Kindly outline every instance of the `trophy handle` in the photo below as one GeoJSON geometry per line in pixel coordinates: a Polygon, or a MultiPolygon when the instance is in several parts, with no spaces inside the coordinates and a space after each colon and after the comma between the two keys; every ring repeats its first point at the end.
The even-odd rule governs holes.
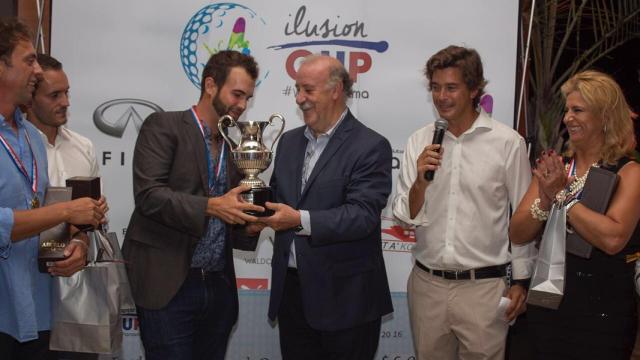
{"type": "Polygon", "coordinates": [[[225,115],[219,119],[218,124],[218,128],[220,133],[229,146],[231,150],[234,150],[237,146],[237,145],[233,140],[228,137],[223,128],[234,127],[236,126],[236,121],[229,115],[225,115]]]}
{"type": "Polygon", "coordinates": [[[269,123],[271,126],[274,118],[279,118],[277,119],[281,120],[282,124],[281,128],[277,135],[274,139],[271,146],[271,152],[273,152],[273,147],[279,138],[282,134],[285,126],[285,121],[284,117],[280,114],[275,113],[274,115],[273,113],[269,119],[269,123]]]}

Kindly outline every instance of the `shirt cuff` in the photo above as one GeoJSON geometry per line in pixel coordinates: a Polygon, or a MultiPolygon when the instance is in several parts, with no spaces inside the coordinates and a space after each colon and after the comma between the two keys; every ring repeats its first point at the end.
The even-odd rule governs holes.
{"type": "Polygon", "coordinates": [[[426,208],[426,201],[415,217],[416,218],[411,219],[409,213],[409,202],[407,196],[402,196],[397,199],[393,204],[392,208],[392,212],[396,223],[405,229],[417,226],[426,226],[428,222],[425,210],[426,208]]]}
{"type": "Polygon", "coordinates": [[[525,259],[512,259],[512,278],[515,280],[528,279],[532,277],[533,273],[533,268],[535,264],[535,260],[525,259]]]}
{"type": "Polygon", "coordinates": [[[0,258],[8,258],[11,245],[11,233],[13,228],[14,222],[14,214],[12,208],[0,208],[0,258]]]}
{"type": "Polygon", "coordinates": [[[512,279],[526,279],[532,276],[538,252],[533,242],[521,245],[511,244],[512,262],[512,279]]]}
{"type": "Polygon", "coordinates": [[[308,211],[306,210],[299,210],[300,214],[302,230],[296,232],[296,235],[305,236],[310,236],[311,234],[311,228],[310,215],[308,211]]]}

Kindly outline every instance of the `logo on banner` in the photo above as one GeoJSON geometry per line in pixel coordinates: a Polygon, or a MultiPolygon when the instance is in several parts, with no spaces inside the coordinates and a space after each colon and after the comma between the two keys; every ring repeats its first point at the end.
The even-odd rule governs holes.
{"type": "Polygon", "coordinates": [[[492,115],[494,102],[492,95],[486,93],[482,95],[480,99],[479,106],[490,116],[492,115]]]}
{"type": "Polygon", "coordinates": [[[416,243],[415,230],[413,229],[405,229],[401,226],[395,223],[393,219],[388,217],[381,216],[382,224],[381,234],[382,238],[382,245],[383,251],[394,252],[411,252],[416,243]]]}
{"type": "Polygon", "coordinates": [[[108,135],[120,138],[122,137],[129,123],[133,122],[137,132],[147,116],[154,112],[160,112],[164,111],[161,107],[154,103],[146,100],[129,98],[124,99],[117,99],[108,101],[98,106],[93,113],[93,121],[97,128],[102,132],[108,135]]]}
{"type": "Polygon", "coordinates": [[[268,290],[268,279],[264,278],[236,278],[237,289],[244,290],[268,290]]]}
{"type": "MultiPolygon", "coordinates": [[[[276,45],[264,46],[252,42],[256,34],[267,33],[266,21],[253,10],[244,5],[236,3],[214,3],[200,9],[187,23],[183,32],[180,43],[180,58],[184,72],[193,85],[199,89],[201,81],[201,74],[210,56],[222,50],[234,50],[254,56],[258,61],[267,50],[276,51],[284,50],[289,52],[283,65],[288,76],[294,79],[301,59],[313,53],[320,53],[335,57],[343,64],[356,84],[361,76],[372,69],[376,55],[388,51],[389,43],[385,40],[370,40],[366,23],[361,20],[342,21],[340,14],[333,19],[314,19],[308,14],[306,5],[300,6],[293,14],[289,14],[289,19],[284,25],[284,36],[288,39],[295,37],[295,41],[286,41],[276,45]]],[[[353,98],[368,99],[371,95],[368,90],[355,86],[353,98]]],[[[256,83],[256,87],[269,76],[269,72],[261,62],[262,74],[256,83]]],[[[286,97],[296,93],[290,85],[281,91],[286,97]]]]}
{"type": "MultiPolygon", "coordinates": [[[[307,8],[304,4],[296,10],[295,15],[289,14],[289,19],[284,28],[284,35],[288,37],[295,37],[296,41],[269,46],[269,49],[290,51],[285,64],[286,73],[294,80],[301,59],[313,53],[319,53],[335,57],[343,64],[356,84],[361,75],[370,71],[373,65],[375,54],[387,52],[389,44],[386,40],[373,41],[369,38],[369,34],[364,21],[358,20],[344,22],[338,14],[335,19],[310,19],[313,17],[307,15],[307,8]]],[[[369,99],[370,95],[368,90],[360,88],[354,88],[353,98],[369,99]]],[[[289,95],[285,88],[283,95],[289,95]]]]}
{"type": "Polygon", "coordinates": [[[135,315],[123,315],[122,318],[122,325],[123,335],[126,336],[137,336],[139,333],[139,321],[137,316],[135,315]]]}
{"type": "MultiPolygon", "coordinates": [[[[180,43],[180,57],[183,69],[187,77],[196,88],[200,89],[201,74],[210,56],[222,50],[235,50],[258,58],[261,49],[255,46],[250,41],[255,34],[265,31],[266,23],[256,12],[246,6],[235,3],[214,3],[202,8],[189,20],[183,32],[180,43]]],[[[263,75],[256,82],[257,87],[268,75],[270,71],[262,69],[263,75]]]]}

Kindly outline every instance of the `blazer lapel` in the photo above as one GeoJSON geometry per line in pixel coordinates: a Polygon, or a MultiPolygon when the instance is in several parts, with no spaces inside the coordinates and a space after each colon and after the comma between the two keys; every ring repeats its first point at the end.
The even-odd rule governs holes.
{"type": "Polygon", "coordinates": [[[191,110],[188,110],[183,113],[182,120],[185,124],[186,133],[188,140],[193,143],[193,147],[195,152],[194,157],[196,165],[199,171],[203,190],[205,195],[209,193],[208,184],[208,171],[207,158],[205,153],[207,148],[202,134],[196,123],[191,110]]]}
{"type": "Polygon", "coordinates": [[[282,149],[291,152],[292,156],[292,164],[294,164],[294,175],[292,178],[295,183],[295,195],[296,203],[300,201],[301,195],[302,171],[306,149],[308,143],[308,139],[304,135],[304,126],[299,136],[293,136],[294,142],[291,149],[282,149]]]}
{"type": "MultiPolygon", "coordinates": [[[[334,155],[347,139],[349,133],[353,127],[353,123],[352,119],[353,117],[349,111],[335,132],[330,138],[329,142],[316,163],[310,175],[300,199],[304,198],[309,189],[313,184],[318,175],[329,162],[334,155]]],[[[301,167],[300,172],[301,174],[301,167]]]]}

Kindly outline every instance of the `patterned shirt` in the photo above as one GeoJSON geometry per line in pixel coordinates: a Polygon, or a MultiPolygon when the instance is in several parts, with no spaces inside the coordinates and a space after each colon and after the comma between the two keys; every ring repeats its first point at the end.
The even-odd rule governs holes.
{"type": "MultiPolygon", "coordinates": [[[[207,271],[222,271],[225,265],[225,239],[226,227],[224,222],[215,217],[210,217],[205,234],[202,239],[198,242],[192,258],[191,267],[202,268],[207,271]]],[[[212,154],[211,130],[207,125],[203,123],[203,127],[206,141],[206,148],[210,155],[208,167],[210,188],[209,195],[215,197],[223,195],[228,191],[227,180],[227,169],[223,158],[220,164],[220,169],[216,178],[216,170],[221,159],[212,154]]],[[[219,149],[218,154],[222,153],[222,148],[225,144],[224,140],[218,139],[219,149]]],[[[228,148],[224,149],[225,157],[228,156],[228,148]]]]}

